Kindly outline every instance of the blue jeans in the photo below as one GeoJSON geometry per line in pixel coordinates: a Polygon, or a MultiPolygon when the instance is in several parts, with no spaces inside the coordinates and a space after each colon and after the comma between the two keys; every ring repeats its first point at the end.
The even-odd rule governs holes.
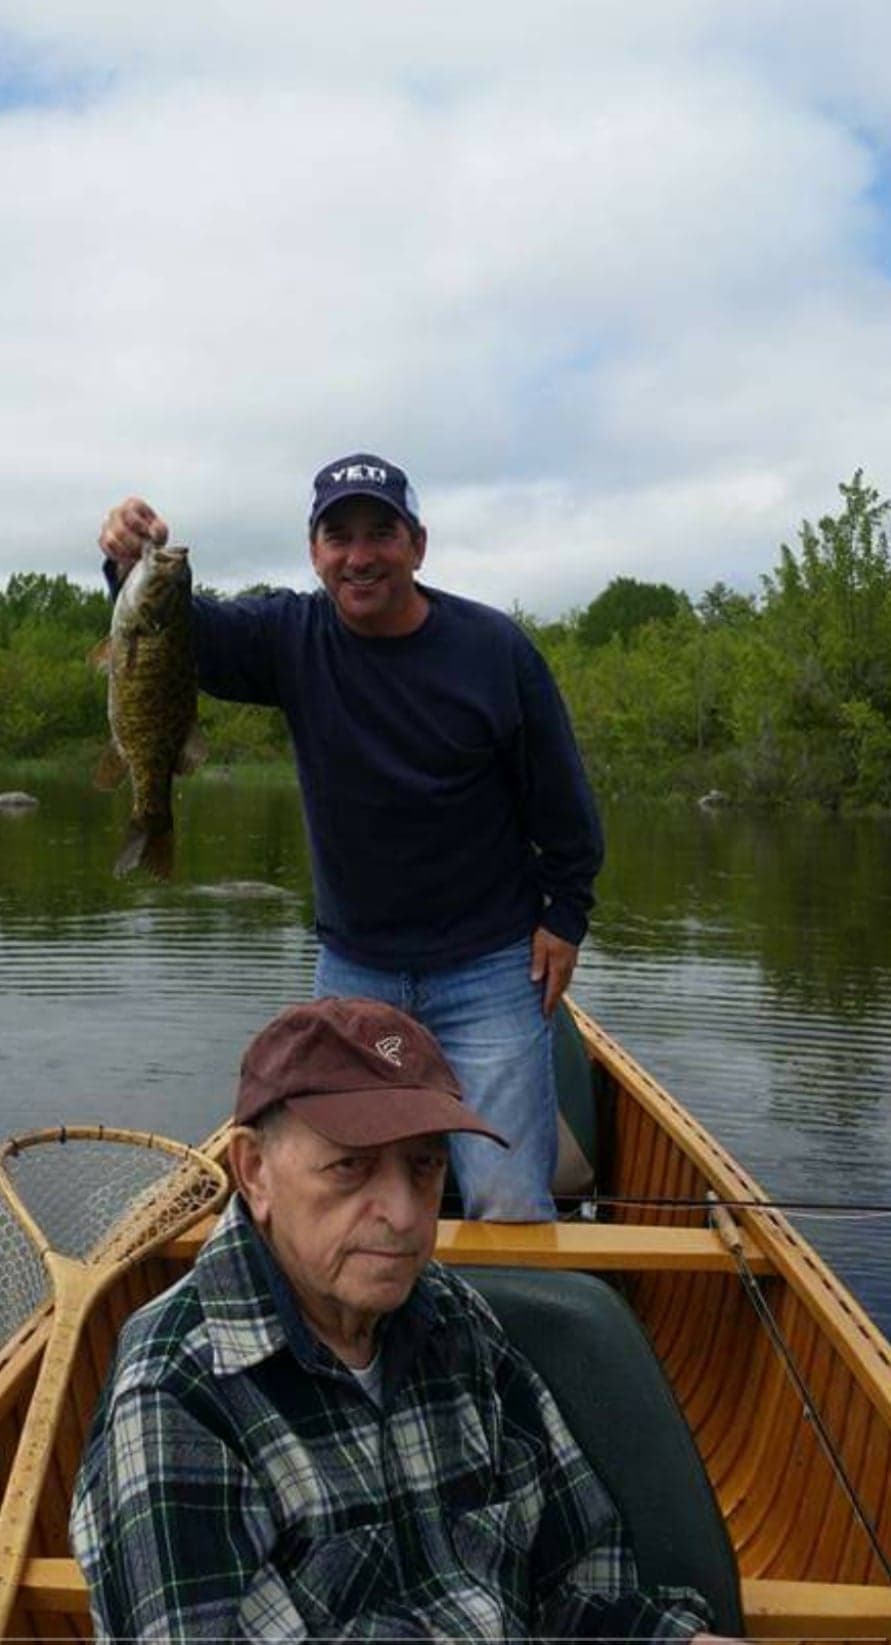
{"type": "Polygon", "coordinates": [[[551,1051],[551,1022],[542,1015],[542,985],[530,981],[531,945],[528,939],[450,969],[430,971],[387,971],[355,963],[321,947],[315,977],[315,996],[360,996],[381,999],[415,1017],[435,1036],[458,1077],[467,1103],[511,1142],[509,1151],[480,1136],[457,1133],[450,1137],[451,1158],[466,1218],[508,1222],[553,1220],[556,1213],[550,1187],[557,1158],[556,1094],[551,1051]]]}

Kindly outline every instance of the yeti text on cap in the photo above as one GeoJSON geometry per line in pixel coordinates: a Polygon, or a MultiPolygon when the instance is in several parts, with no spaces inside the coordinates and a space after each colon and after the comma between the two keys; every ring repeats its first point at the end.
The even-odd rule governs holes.
{"type": "Polygon", "coordinates": [[[329,471],[330,479],[336,484],[366,481],[386,486],[388,475],[386,468],[374,466],[367,464],[354,464],[329,471]]]}

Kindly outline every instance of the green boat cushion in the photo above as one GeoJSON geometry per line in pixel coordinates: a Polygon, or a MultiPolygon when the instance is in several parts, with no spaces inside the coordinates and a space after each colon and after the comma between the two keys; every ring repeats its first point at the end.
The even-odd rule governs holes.
{"type": "Polygon", "coordinates": [[[553,1058],[558,1104],[558,1161],[552,1188],[558,1200],[593,1196],[595,1185],[596,1142],[596,1110],[592,1070],[580,1032],[565,1003],[561,1002],[554,1015],[553,1036],[553,1058]]]}
{"type": "Polygon", "coordinates": [[[742,1636],[743,1623],[735,1558],[715,1496],[685,1420],[648,1339],[628,1304],[613,1287],[591,1275],[566,1271],[472,1267],[459,1271],[489,1302],[512,1341],[525,1354],[548,1385],[574,1437],[617,1503],[633,1542],[643,1588],[667,1584],[691,1585],[710,1602],[714,1628],[719,1633],[742,1636]]]}

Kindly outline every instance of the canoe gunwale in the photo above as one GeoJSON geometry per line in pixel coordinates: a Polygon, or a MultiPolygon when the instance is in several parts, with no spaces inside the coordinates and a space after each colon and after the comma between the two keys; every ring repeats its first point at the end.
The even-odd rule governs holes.
{"type": "MultiPolygon", "coordinates": [[[[743,1578],[741,1585],[744,1614],[748,1636],[755,1638],[789,1638],[838,1639],[841,1630],[849,1637],[861,1636],[875,1639],[880,1629],[884,1635],[891,1631],[891,1592],[876,1586],[783,1581],[743,1578]]],[[[88,1589],[77,1563],[71,1558],[35,1557],[27,1562],[20,1586],[20,1598],[26,1609],[85,1617],[89,1615],[88,1589]]]]}
{"type": "Polygon", "coordinates": [[[891,1426],[891,1346],[853,1297],[781,1212],[775,1209],[758,1182],[735,1161],[705,1129],[614,1040],[569,1002],[574,1019],[593,1059],[601,1064],[689,1157],[721,1199],[753,1202],[733,1210],[733,1218],[774,1270],[781,1275],[831,1341],[887,1425],[891,1426]]]}

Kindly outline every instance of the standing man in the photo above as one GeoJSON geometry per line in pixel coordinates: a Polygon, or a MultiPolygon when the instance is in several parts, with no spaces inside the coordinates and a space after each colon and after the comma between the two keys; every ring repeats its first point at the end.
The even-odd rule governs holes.
{"type": "MultiPolygon", "coordinates": [[[[505,1221],[550,1220],[558,1135],[549,1020],[572,975],[602,854],[601,827],[562,700],[547,666],[517,624],[498,611],[416,581],[428,543],[416,496],[404,471],[381,457],[359,452],[325,466],[315,478],[309,514],[310,559],[323,587],[313,595],[280,590],[263,597],[194,601],[194,638],[199,685],[214,696],[280,707],[287,718],[294,744],[311,849],[320,953],[316,981],[317,994],[374,996],[413,1014],[438,1038],[474,1109],[510,1140],[510,1155],[491,1161],[458,1136],[451,1150],[466,1216],[505,1221]]],[[[133,497],[108,513],[99,538],[115,582],[150,542],[165,543],[169,528],[147,503],[133,497]]]]}

